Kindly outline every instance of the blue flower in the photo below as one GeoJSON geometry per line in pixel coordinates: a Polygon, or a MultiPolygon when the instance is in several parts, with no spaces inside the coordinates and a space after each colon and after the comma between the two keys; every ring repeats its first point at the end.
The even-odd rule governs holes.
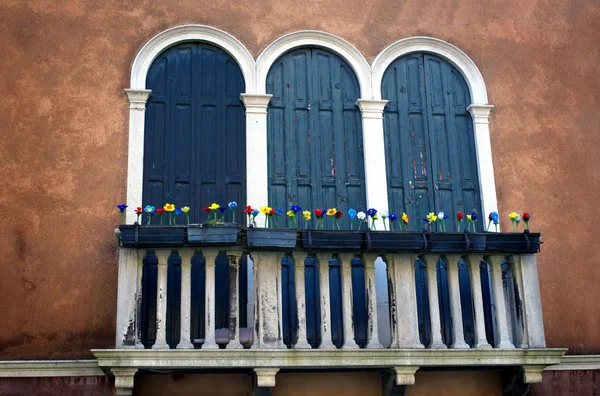
{"type": "Polygon", "coordinates": [[[128,206],[124,204],[120,204],[116,206],[120,211],[120,213],[123,213],[128,206]]]}
{"type": "Polygon", "coordinates": [[[175,209],[174,213],[175,213],[176,216],[180,215],[182,212],[180,209],[175,209]]]}
{"type": "Polygon", "coordinates": [[[389,217],[389,221],[392,222],[397,220],[398,218],[399,217],[395,214],[391,214],[389,217]]]}
{"type": "Polygon", "coordinates": [[[291,211],[294,211],[292,212],[297,213],[301,211],[302,210],[299,206],[295,205],[291,206],[291,211]]]}
{"type": "Polygon", "coordinates": [[[260,212],[258,209],[256,209],[252,212],[252,216],[256,217],[260,212]]]}
{"type": "Polygon", "coordinates": [[[477,218],[477,214],[474,210],[471,215],[472,220],[475,221],[477,218]]]}
{"type": "Polygon", "coordinates": [[[356,210],[355,210],[352,208],[351,207],[348,211],[348,215],[350,220],[353,221],[355,218],[357,214],[356,210]]]}
{"type": "Polygon", "coordinates": [[[499,221],[499,216],[497,212],[492,212],[492,220],[495,225],[497,225],[499,221]]]}
{"type": "Polygon", "coordinates": [[[233,210],[234,209],[238,206],[236,202],[234,200],[232,203],[231,201],[228,205],[229,208],[233,210]]]}
{"type": "Polygon", "coordinates": [[[376,213],[377,215],[377,210],[373,208],[369,208],[371,209],[368,209],[366,214],[368,215],[366,216],[373,217],[376,213]]]}
{"type": "Polygon", "coordinates": [[[446,214],[444,214],[443,219],[444,220],[448,219],[448,215],[446,214]]]}
{"type": "Polygon", "coordinates": [[[155,211],[155,207],[150,205],[147,205],[144,209],[145,212],[152,215],[155,211]]]}
{"type": "Polygon", "coordinates": [[[276,214],[277,215],[278,215],[282,213],[283,213],[283,209],[282,209],[278,207],[275,208],[276,214]]]}
{"type": "Polygon", "coordinates": [[[224,213],[226,210],[226,208],[224,207],[219,207],[218,210],[220,213],[224,213]]]}

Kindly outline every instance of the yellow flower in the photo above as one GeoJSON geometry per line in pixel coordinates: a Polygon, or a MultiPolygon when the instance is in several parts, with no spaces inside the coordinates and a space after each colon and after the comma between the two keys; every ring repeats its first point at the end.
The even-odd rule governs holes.
{"type": "Polygon", "coordinates": [[[184,213],[188,213],[190,209],[188,206],[183,206],[185,207],[181,208],[181,211],[184,213]]]}
{"type": "Polygon", "coordinates": [[[372,217],[372,219],[376,220],[377,218],[378,220],[379,216],[378,214],[374,214],[372,217]]]}
{"type": "Polygon", "coordinates": [[[293,217],[295,216],[295,212],[294,212],[290,210],[290,211],[287,212],[287,216],[289,217],[293,217]]]}
{"type": "Polygon", "coordinates": [[[311,212],[309,211],[303,211],[302,213],[305,220],[310,220],[311,218],[311,212]]]}
{"type": "Polygon", "coordinates": [[[173,204],[166,203],[164,206],[164,210],[168,212],[173,212],[175,209],[175,205],[173,204]]]}
{"type": "Polygon", "coordinates": [[[216,203],[213,203],[213,204],[209,206],[209,209],[213,211],[215,211],[219,209],[220,207],[220,205],[216,203]]]}
{"type": "Polygon", "coordinates": [[[328,209],[326,214],[329,216],[334,216],[336,214],[337,210],[336,208],[332,208],[328,209]]]}
{"type": "Polygon", "coordinates": [[[271,208],[267,206],[264,206],[260,208],[260,212],[263,214],[267,214],[271,212],[272,209],[271,208]]]}
{"type": "Polygon", "coordinates": [[[410,219],[406,213],[404,212],[403,212],[401,217],[401,221],[404,223],[408,223],[410,219]]]}
{"type": "Polygon", "coordinates": [[[472,219],[472,215],[468,214],[467,217],[468,221],[471,221],[472,219]]]}
{"type": "Polygon", "coordinates": [[[515,212],[513,212],[508,215],[511,221],[514,221],[516,219],[517,215],[517,213],[515,212]]]}
{"type": "Polygon", "coordinates": [[[437,215],[436,217],[435,213],[432,212],[427,215],[427,221],[428,219],[429,223],[431,223],[435,222],[437,219],[437,215]]]}

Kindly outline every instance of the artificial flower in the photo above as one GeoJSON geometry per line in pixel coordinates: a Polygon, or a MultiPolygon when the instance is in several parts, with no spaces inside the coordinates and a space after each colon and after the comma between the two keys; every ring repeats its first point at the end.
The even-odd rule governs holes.
{"type": "Polygon", "coordinates": [[[336,214],[337,210],[336,208],[332,208],[328,209],[326,214],[329,216],[334,216],[336,214]]]}
{"type": "Polygon", "coordinates": [[[185,206],[181,208],[181,212],[183,212],[184,213],[186,217],[186,221],[189,226],[190,222],[189,217],[189,212],[190,208],[187,206],[185,206]]]}
{"type": "Polygon", "coordinates": [[[446,227],[445,220],[449,217],[442,211],[441,211],[437,213],[438,226],[442,232],[446,232],[446,227]]]}
{"type": "Polygon", "coordinates": [[[135,209],[136,217],[136,223],[140,224],[140,216],[142,215],[143,211],[142,207],[138,207],[135,209]]]}
{"type": "Polygon", "coordinates": [[[311,212],[309,211],[303,211],[302,213],[305,223],[305,229],[308,229],[308,221],[311,220],[311,212]]]}
{"type": "Polygon", "coordinates": [[[150,205],[147,205],[144,209],[144,210],[147,214],[147,225],[150,225],[151,223],[151,219],[155,211],[155,207],[150,205]]]}
{"type": "Polygon", "coordinates": [[[159,208],[155,210],[158,215],[159,215],[160,221],[160,225],[163,225],[163,216],[165,212],[165,209],[163,208],[159,208]]]}
{"type": "Polygon", "coordinates": [[[400,219],[401,219],[401,225],[407,232],[408,228],[408,224],[411,219],[410,218],[405,212],[403,212],[400,219]]]}
{"type": "Polygon", "coordinates": [[[233,209],[237,208],[238,205],[237,204],[235,201],[231,201],[233,202],[229,202],[228,207],[233,210],[233,209]]]}
{"type": "Polygon", "coordinates": [[[210,207],[206,206],[203,208],[203,211],[208,212],[206,213],[210,212],[211,208],[210,210],[210,207]]]}
{"type": "Polygon", "coordinates": [[[457,211],[457,231],[460,232],[461,224],[463,218],[463,214],[460,210],[458,213],[457,211]]]}
{"type": "Polygon", "coordinates": [[[264,227],[267,228],[269,217],[270,216],[273,214],[270,212],[275,210],[270,207],[265,205],[266,206],[261,207],[259,212],[265,215],[265,220],[264,227]]]}
{"type": "Polygon", "coordinates": [[[299,206],[295,205],[292,205],[291,208],[291,210],[295,213],[301,212],[302,210],[299,206]]]}
{"type": "Polygon", "coordinates": [[[165,211],[169,212],[173,212],[175,209],[175,205],[173,204],[166,203],[164,206],[165,211]]]}
{"type": "Polygon", "coordinates": [[[517,232],[519,232],[519,224],[521,220],[521,215],[519,214],[518,213],[515,219],[516,229],[517,232]]]}
{"type": "Polygon", "coordinates": [[[390,231],[393,231],[393,226],[395,222],[398,218],[399,217],[395,214],[390,214],[389,217],[390,227],[390,231]]]}
{"type": "Polygon", "coordinates": [[[511,224],[512,232],[515,232],[515,221],[517,216],[518,216],[516,212],[512,212],[508,214],[509,219],[511,220],[511,224]]]}
{"type": "Polygon", "coordinates": [[[426,222],[429,224],[431,224],[437,221],[437,217],[438,218],[435,213],[431,212],[426,217],[426,222]]]}
{"type": "Polygon", "coordinates": [[[488,216],[488,222],[487,231],[489,231],[489,228],[492,223],[495,225],[495,229],[497,233],[497,228],[499,221],[499,216],[497,212],[490,212],[488,216]]]}
{"type": "Polygon", "coordinates": [[[529,221],[531,217],[530,213],[526,212],[524,212],[522,218],[525,223],[526,229],[529,230],[529,221]]]}
{"type": "Polygon", "coordinates": [[[386,220],[389,216],[389,212],[386,210],[384,210],[380,212],[380,216],[381,215],[384,227],[384,230],[387,231],[386,220]]]}
{"type": "Polygon", "coordinates": [[[286,212],[287,216],[292,218],[295,217],[295,211],[294,213],[291,209],[290,211],[286,212]]]}
{"type": "Polygon", "coordinates": [[[256,219],[255,219],[257,215],[261,213],[260,212],[258,209],[254,209],[252,213],[251,212],[252,218],[252,223],[255,228],[256,226],[256,219]]]}
{"type": "Polygon", "coordinates": [[[369,208],[366,213],[367,217],[367,227],[369,227],[368,220],[369,222],[368,217],[371,217],[371,229],[375,229],[375,220],[377,219],[376,214],[377,216],[377,210],[374,208],[369,208]]]}
{"type": "Polygon", "coordinates": [[[338,230],[340,230],[339,221],[343,214],[341,211],[336,211],[335,215],[334,213],[335,224],[338,230]]]}
{"type": "Polygon", "coordinates": [[[174,212],[174,216],[176,216],[173,218],[172,225],[176,225],[177,221],[175,220],[177,220],[177,216],[178,216],[183,212],[180,209],[176,208],[174,212]]]}
{"type": "MultiPolygon", "coordinates": [[[[359,211],[356,216],[359,220],[359,224],[358,229],[359,231],[362,227],[362,225],[365,220],[367,215],[366,214],[365,212],[359,211]]],[[[368,227],[368,224],[367,225],[368,227]]]]}
{"type": "Polygon", "coordinates": [[[220,205],[216,203],[212,203],[209,207],[210,210],[215,211],[219,209],[220,207],[220,205]]]}
{"type": "Polygon", "coordinates": [[[348,213],[348,218],[349,216],[351,230],[353,230],[353,225],[356,218],[357,213],[355,209],[351,208],[350,208],[347,213],[348,213]]]}
{"type": "Polygon", "coordinates": [[[120,204],[116,206],[120,211],[121,219],[121,224],[125,224],[125,210],[128,206],[124,204],[120,204]]]}
{"type": "Polygon", "coordinates": [[[245,212],[247,216],[247,225],[249,226],[251,223],[251,215],[254,210],[249,204],[244,210],[244,214],[245,212]]]}
{"type": "Polygon", "coordinates": [[[323,228],[323,223],[324,219],[323,217],[326,211],[318,208],[314,212],[317,219],[317,222],[316,229],[323,228]]]}

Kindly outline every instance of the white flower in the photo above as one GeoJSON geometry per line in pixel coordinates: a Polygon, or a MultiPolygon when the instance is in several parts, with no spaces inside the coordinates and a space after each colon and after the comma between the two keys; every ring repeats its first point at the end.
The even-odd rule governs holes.
{"type": "Polygon", "coordinates": [[[361,220],[361,221],[365,219],[366,218],[366,214],[364,212],[360,211],[361,212],[358,212],[356,216],[357,216],[357,218],[361,220]]]}
{"type": "Polygon", "coordinates": [[[443,211],[440,211],[437,216],[438,218],[438,220],[444,220],[444,215],[445,215],[443,211]]]}
{"type": "Polygon", "coordinates": [[[389,217],[389,212],[386,210],[384,210],[380,212],[381,217],[385,218],[389,217]]]}
{"type": "Polygon", "coordinates": [[[519,214],[518,213],[515,219],[516,223],[517,222],[521,221],[521,215],[519,214]]]}

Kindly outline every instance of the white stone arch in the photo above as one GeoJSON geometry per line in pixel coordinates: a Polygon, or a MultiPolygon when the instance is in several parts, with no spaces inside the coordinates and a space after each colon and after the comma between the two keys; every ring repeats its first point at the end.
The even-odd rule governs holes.
{"type": "Polygon", "coordinates": [[[361,53],[351,44],[347,41],[335,35],[319,31],[307,30],[305,31],[299,31],[287,34],[275,40],[265,48],[256,61],[257,80],[256,92],[262,94],[266,93],[266,81],[268,72],[275,61],[281,56],[287,52],[296,48],[310,46],[315,46],[330,50],[340,56],[348,63],[355,73],[358,79],[361,92],[361,98],[371,98],[372,94],[371,77],[371,69],[367,61],[361,53]]]}
{"type": "Polygon", "coordinates": [[[488,104],[487,91],[483,77],[475,63],[466,53],[450,43],[435,38],[418,36],[400,40],[386,47],[374,60],[372,64],[372,82],[374,99],[381,99],[381,85],[383,76],[390,64],[400,57],[409,53],[422,52],[434,54],[443,58],[455,66],[463,76],[469,88],[472,102],[467,109],[471,114],[473,119],[474,133],[481,197],[482,208],[486,217],[489,212],[498,210],[489,131],[489,114],[494,106],[488,104]]]}
{"type": "Polygon", "coordinates": [[[422,37],[418,36],[400,40],[386,47],[374,60],[372,64],[372,82],[374,98],[381,99],[381,82],[384,74],[390,64],[400,57],[407,54],[417,52],[423,52],[435,54],[445,59],[455,66],[461,73],[465,79],[470,91],[473,104],[479,105],[488,103],[487,90],[481,73],[476,65],[470,57],[461,50],[450,43],[431,37],[422,37]]]}
{"type": "Polygon", "coordinates": [[[133,63],[131,74],[130,88],[138,90],[142,89],[146,89],[146,77],[150,67],[158,55],[171,46],[184,42],[195,41],[202,41],[216,46],[227,52],[239,65],[244,77],[246,92],[250,92],[255,85],[255,62],[249,50],[238,40],[233,36],[221,30],[212,27],[201,25],[183,25],[168,29],[160,33],[147,42],[138,53],[133,63]]]}

